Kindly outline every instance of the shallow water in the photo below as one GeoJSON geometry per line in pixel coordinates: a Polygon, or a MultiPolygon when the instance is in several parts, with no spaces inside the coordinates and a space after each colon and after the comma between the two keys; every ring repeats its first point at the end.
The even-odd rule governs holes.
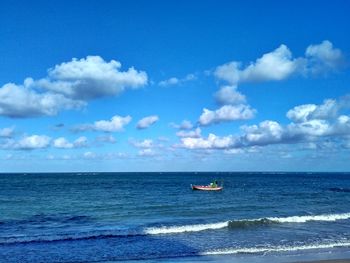
{"type": "Polygon", "coordinates": [[[341,173],[163,173],[91,173],[87,174],[0,174],[0,262],[77,262],[174,259],[191,260],[203,256],[207,259],[221,255],[234,256],[236,260],[247,257],[252,257],[263,260],[270,256],[316,251],[320,253],[331,253],[339,249],[346,252],[350,245],[350,174],[341,173]],[[220,192],[210,192],[192,191],[189,184],[206,184],[215,179],[224,180],[224,190],[220,192]]]}

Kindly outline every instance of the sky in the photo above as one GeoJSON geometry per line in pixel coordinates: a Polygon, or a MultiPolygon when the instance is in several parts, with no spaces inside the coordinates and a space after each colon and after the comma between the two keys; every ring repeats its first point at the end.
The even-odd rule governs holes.
{"type": "Polygon", "coordinates": [[[350,71],[349,66],[350,44],[350,1],[216,1],[212,0],[194,1],[8,1],[0,2],[0,172],[80,172],[192,171],[350,171],[350,71]]]}

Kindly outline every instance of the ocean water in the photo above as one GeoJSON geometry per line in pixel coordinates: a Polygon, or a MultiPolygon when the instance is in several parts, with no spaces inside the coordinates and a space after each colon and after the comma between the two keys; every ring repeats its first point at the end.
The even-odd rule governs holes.
{"type": "Polygon", "coordinates": [[[83,174],[75,173],[67,174],[51,173],[49,174],[0,174],[0,262],[109,262],[134,260],[143,262],[174,262],[221,261],[225,259],[231,262],[282,262],[295,256],[328,258],[339,253],[350,253],[350,173],[91,173],[83,174]],[[219,192],[192,191],[189,184],[207,184],[214,179],[224,180],[224,190],[219,192]]]}

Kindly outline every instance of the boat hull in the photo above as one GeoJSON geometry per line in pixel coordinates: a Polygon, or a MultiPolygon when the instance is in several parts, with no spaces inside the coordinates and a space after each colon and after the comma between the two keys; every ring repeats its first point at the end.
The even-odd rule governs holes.
{"type": "Polygon", "coordinates": [[[192,190],[210,191],[219,191],[223,189],[224,188],[220,186],[220,187],[203,186],[199,185],[191,185],[192,190]]]}

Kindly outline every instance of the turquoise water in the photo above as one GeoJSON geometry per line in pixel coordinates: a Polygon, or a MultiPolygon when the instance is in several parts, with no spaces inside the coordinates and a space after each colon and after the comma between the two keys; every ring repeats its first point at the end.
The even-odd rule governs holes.
{"type": "Polygon", "coordinates": [[[76,174],[0,174],[0,262],[104,262],[133,260],[158,261],[197,261],[209,257],[240,261],[248,258],[257,262],[272,262],[274,257],[285,256],[332,253],[338,251],[347,252],[350,247],[350,174],[344,173],[188,173],[98,173],[76,174]],[[215,179],[224,180],[224,190],[220,192],[210,192],[192,191],[189,184],[206,184],[215,179]]]}

